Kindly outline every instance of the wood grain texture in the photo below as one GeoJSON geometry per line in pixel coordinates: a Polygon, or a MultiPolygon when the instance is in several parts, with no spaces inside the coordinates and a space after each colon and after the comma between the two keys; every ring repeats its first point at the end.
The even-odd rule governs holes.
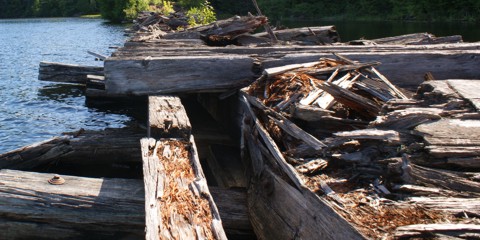
{"type": "Polygon", "coordinates": [[[472,103],[476,110],[480,110],[480,92],[478,91],[480,88],[480,81],[478,80],[463,80],[457,79],[455,80],[449,80],[447,81],[449,86],[454,90],[462,97],[472,103]]]}
{"type": "Polygon", "coordinates": [[[47,182],[53,175],[40,173],[9,170],[0,170],[0,226],[2,230],[0,234],[0,239],[24,239],[32,237],[39,239],[118,239],[125,237],[131,237],[128,239],[141,239],[144,231],[144,193],[141,180],[109,179],[102,179],[67,176],[62,176],[66,181],[64,185],[52,185],[47,182]]]}
{"type": "Polygon", "coordinates": [[[103,67],[93,66],[85,66],[74,64],[70,64],[50,62],[40,62],[38,79],[45,81],[59,82],[72,83],[85,84],[87,81],[87,75],[103,75],[103,67]]]}
{"type": "Polygon", "coordinates": [[[181,102],[180,98],[176,96],[166,95],[162,96],[149,96],[149,133],[152,138],[180,138],[189,139],[192,128],[185,109],[181,102]]]}
{"type": "Polygon", "coordinates": [[[145,138],[141,140],[142,149],[145,191],[146,231],[146,239],[168,239],[172,238],[191,239],[203,239],[207,238],[226,239],[226,237],[217,208],[210,193],[199,161],[194,142],[192,137],[190,143],[178,140],[156,140],[152,138],[145,138]],[[184,151],[188,152],[187,156],[182,155],[184,151]]]}
{"type": "Polygon", "coordinates": [[[212,92],[246,86],[254,80],[254,73],[252,72],[253,60],[247,56],[219,55],[214,57],[208,56],[153,57],[144,57],[133,59],[124,59],[110,58],[105,61],[106,90],[108,94],[143,95],[154,94],[159,94],[181,92],[212,92]]]}

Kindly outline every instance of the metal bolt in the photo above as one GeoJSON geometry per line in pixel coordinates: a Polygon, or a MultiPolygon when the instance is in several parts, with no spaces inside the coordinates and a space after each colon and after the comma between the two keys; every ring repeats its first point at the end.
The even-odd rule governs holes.
{"type": "Polygon", "coordinates": [[[52,177],[54,178],[49,179],[48,182],[49,183],[53,185],[61,185],[65,183],[65,180],[59,175],[56,174],[52,177]]]}

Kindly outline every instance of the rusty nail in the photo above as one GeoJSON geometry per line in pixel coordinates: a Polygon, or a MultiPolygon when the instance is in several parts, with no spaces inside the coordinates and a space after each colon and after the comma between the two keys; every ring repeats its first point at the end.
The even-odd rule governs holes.
{"type": "Polygon", "coordinates": [[[53,185],[61,185],[65,183],[65,180],[60,176],[56,174],[52,177],[54,178],[49,179],[48,182],[49,183],[53,185]]]}

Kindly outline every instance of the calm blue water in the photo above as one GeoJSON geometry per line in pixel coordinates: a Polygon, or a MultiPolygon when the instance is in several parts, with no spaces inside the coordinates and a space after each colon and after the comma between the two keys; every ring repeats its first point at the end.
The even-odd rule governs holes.
{"type": "Polygon", "coordinates": [[[0,153],[59,135],[64,132],[77,130],[81,128],[99,130],[108,127],[121,127],[131,120],[127,115],[113,113],[107,110],[101,110],[86,106],[83,88],[75,86],[38,81],[38,66],[40,61],[47,61],[82,64],[87,65],[102,65],[102,62],[95,62],[93,56],[86,54],[88,50],[108,55],[113,51],[109,46],[121,46],[125,40],[122,26],[109,25],[98,19],[62,18],[54,19],[38,19],[0,20],[0,153]]]}

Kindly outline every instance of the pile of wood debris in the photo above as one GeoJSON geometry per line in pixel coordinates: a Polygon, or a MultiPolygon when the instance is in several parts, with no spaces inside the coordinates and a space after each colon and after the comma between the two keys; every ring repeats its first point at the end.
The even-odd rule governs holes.
{"type": "MultiPolygon", "coordinates": [[[[480,115],[465,97],[458,94],[454,87],[468,85],[468,81],[426,81],[415,95],[398,89],[373,67],[379,63],[361,63],[336,55],[338,59],[321,59],[317,62],[293,65],[266,70],[262,77],[246,90],[245,97],[254,108],[255,115],[270,135],[285,159],[294,168],[309,189],[328,201],[334,210],[346,219],[365,236],[372,238],[387,238],[430,237],[444,235],[466,238],[479,235],[480,229],[480,192],[480,141],[480,115]]],[[[270,166],[280,172],[281,168],[270,166]]]]}

